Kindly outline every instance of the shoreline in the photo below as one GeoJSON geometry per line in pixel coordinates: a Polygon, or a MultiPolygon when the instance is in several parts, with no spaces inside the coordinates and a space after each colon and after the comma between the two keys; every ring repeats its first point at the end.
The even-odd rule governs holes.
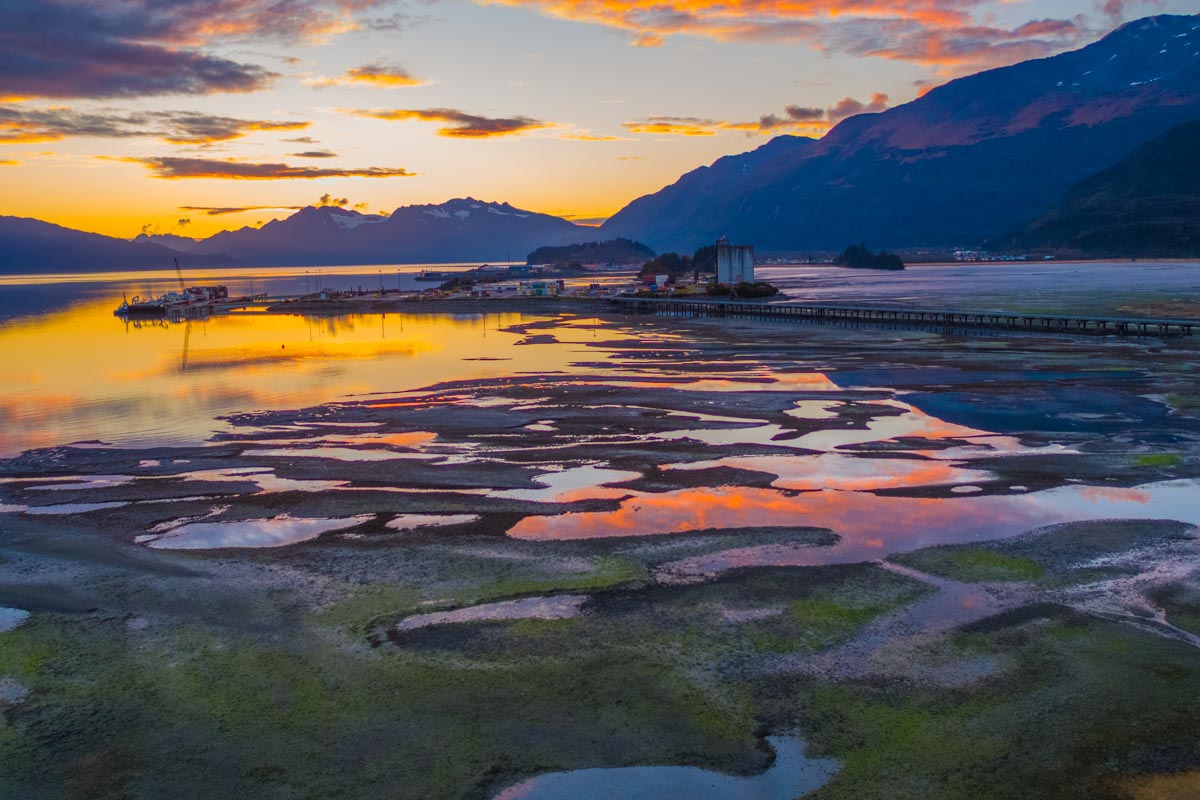
{"type": "Polygon", "coordinates": [[[266,313],[324,314],[333,315],[356,313],[387,313],[391,312],[414,314],[458,313],[546,313],[579,310],[599,311],[611,308],[603,298],[548,297],[510,297],[421,300],[408,297],[391,298],[285,302],[267,306],[266,313]]]}

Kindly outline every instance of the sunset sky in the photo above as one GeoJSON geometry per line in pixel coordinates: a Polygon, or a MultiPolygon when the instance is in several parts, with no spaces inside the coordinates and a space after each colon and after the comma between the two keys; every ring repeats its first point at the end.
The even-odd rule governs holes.
{"type": "Polygon", "coordinates": [[[0,214],[26,216],[121,237],[147,230],[200,236],[285,215],[321,197],[372,212],[468,195],[580,220],[604,218],[635,197],[674,181],[681,173],[726,154],[748,150],[783,132],[818,136],[844,116],[910,101],[925,88],[955,76],[1081,46],[1127,19],[1158,12],[1196,13],[1196,2],[1137,0],[573,0],[0,0],[0,214]]]}

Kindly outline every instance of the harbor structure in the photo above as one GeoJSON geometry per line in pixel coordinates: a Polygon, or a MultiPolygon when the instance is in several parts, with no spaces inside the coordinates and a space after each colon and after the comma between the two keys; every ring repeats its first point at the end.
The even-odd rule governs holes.
{"type": "Polygon", "coordinates": [[[753,246],[745,245],[731,245],[727,237],[722,237],[716,241],[717,257],[717,270],[716,279],[718,284],[735,285],[743,282],[750,283],[755,283],[755,251],[753,246]]]}

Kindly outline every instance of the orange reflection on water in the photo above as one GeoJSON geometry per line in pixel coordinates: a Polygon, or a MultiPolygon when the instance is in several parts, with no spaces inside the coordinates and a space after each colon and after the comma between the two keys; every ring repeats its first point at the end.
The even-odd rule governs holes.
{"type": "MultiPolygon", "coordinates": [[[[571,348],[513,347],[522,336],[498,329],[530,320],[517,313],[475,316],[389,314],[315,318],[263,313],[222,315],[182,324],[125,324],[111,313],[121,294],[116,288],[112,299],[89,301],[59,312],[0,324],[0,455],[10,455],[28,448],[92,439],[139,445],[196,442],[224,426],[214,418],[239,412],[310,406],[369,392],[400,392],[443,381],[500,377],[516,370],[570,370],[571,348]],[[467,360],[491,356],[497,362],[467,360]]],[[[587,338],[587,332],[571,331],[560,339],[587,338]]]]}
{"type": "Polygon", "coordinates": [[[831,453],[816,456],[802,455],[768,456],[734,456],[706,462],[698,462],[675,468],[691,470],[724,467],[767,473],[778,477],[772,484],[775,488],[809,491],[822,489],[871,490],[957,484],[988,481],[993,477],[990,473],[958,467],[949,462],[891,458],[867,458],[831,453]]]}
{"type": "MultiPolygon", "coordinates": [[[[1200,506],[1193,501],[1200,484],[1195,481],[1175,481],[1129,490],[1095,490],[1091,487],[1067,486],[1039,493],[945,498],[911,498],[829,489],[792,495],[770,489],[737,487],[693,488],[658,494],[643,494],[626,501],[614,511],[526,517],[509,529],[508,536],[529,540],[568,540],[680,534],[694,531],[756,527],[811,527],[831,529],[841,536],[841,542],[830,550],[809,548],[788,550],[787,563],[801,564],[827,561],[868,560],[893,552],[948,542],[977,541],[1008,536],[1039,526],[1068,521],[1119,518],[1139,519],[1160,518],[1200,523],[1200,506]]],[[[744,567],[781,557],[768,546],[750,546],[721,554],[722,559],[744,567]]]]}

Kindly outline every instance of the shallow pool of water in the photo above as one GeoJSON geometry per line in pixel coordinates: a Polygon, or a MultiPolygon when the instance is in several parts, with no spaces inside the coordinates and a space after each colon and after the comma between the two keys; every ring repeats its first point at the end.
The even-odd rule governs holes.
{"type": "Polygon", "coordinates": [[[278,547],[311,540],[327,532],[351,528],[371,520],[375,515],[369,514],[346,518],[325,519],[315,518],[295,518],[285,515],[267,519],[220,522],[198,522],[181,525],[145,543],[149,547],[157,549],[189,549],[248,548],[278,547]]]}
{"type": "Polygon", "coordinates": [[[776,755],[773,765],[759,776],[737,777],[695,767],[655,766],[586,769],[546,774],[513,786],[495,796],[495,800],[794,800],[821,787],[835,775],[840,765],[835,759],[806,757],[804,741],[797,737],[768,737],[776,755]]]}

